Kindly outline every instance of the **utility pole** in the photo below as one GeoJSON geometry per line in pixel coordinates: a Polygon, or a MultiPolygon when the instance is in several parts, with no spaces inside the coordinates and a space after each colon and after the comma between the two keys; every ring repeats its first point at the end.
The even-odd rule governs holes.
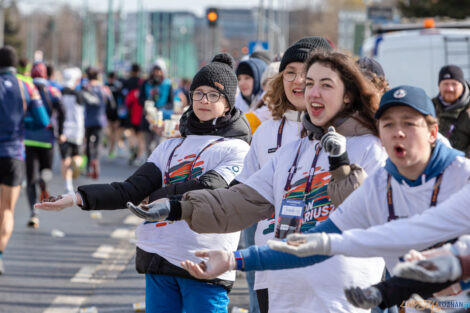
{"type": "Polygon", "coordinates": [[[58,38],[56,21],[56,17],[54,15],[52,18],[51,24],[52,22],[52,63],[55,65],[57,65],[58,61],[58,38]]]}
{"type": "Polygon", "coordinates": [[[125,1],[121,0],[119,9],[118,14],[118,29],[119,35],[117,52],[117,56],[120,63],[122,66],[122,63],[121,63],[124,59],[124,34],[125,30],[124,26],[123,9],[124,2],[125,1]]]}
{"type": "Polygon", "coordinates": [[[264,0],[260,0],[259,2],[258,15],[258,29],[257,40],[259,41],[263,41],[265,37],[264,35],[265,33],[265,25],[264,21],[265,13],[264,4],[264,0]]]}
{"type": "Polygon", "coordinates": [[[4,45],[4,29],[5,19],[4,6],[5,0],[0,0],[0,47],[3,47],[4,45]]]}
{"type": "Polygon", "coordinates": [[[88,22],[89,24],[88,17],[88,2],[89,1],[85,0],[83,2],[84,12],[83,10],[82,29],[82,60],[81,64],[83,69],[87,66],[89,65],[88,62],[88,48],[89,43],[88,38],[88,22]]]}
{"type": "Polygon", "coordinates": [[[108,0],[108,7],[107,26],[107,30],[106,53],[106,72],[110,72],[113,68],[114,62],[114,43],[115,39],[114,32],[115,31],[114,26],[113,0],[108,0]]]}
{"type": "Polygon", "coordinates": [[[144,26],[144,16],[142,0],[139,0],[139,9],[137,17],[138,17],[137,26],[138,27],[137,34],[137,41],[136,62],[139,64],[143,67],[145,66],[144,63],[145,59],[144,58],[145,45],[144,26]]]}

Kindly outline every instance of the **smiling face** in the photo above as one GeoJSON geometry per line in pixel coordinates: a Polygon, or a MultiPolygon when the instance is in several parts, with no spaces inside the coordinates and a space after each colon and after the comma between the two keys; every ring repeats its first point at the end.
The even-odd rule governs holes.
{"type": "Polygon", "coordinates": [[[197,118],[202,122],[209,121],[215,118],[223,116],[229,109],[229,107],[227,99],[215,89],[211,87],[207,86],[200,86],[193,91],[193,92],[214,93],[220,94],[219,99],[215,102],[210,102],[207,97],[212,98],[208,95],[204,95],[201,100],[193,100],[193,110],[197,118]]]}
{"type": "Polygon", "coordinates": [[[303,63],[299,62],[292,62],[287,65],[283,72],[283,85],[285,94],[289,102],[299,111],[304,110],[306,105],[304,95],[305,82],[304,71],[304,67],[303,63]],[[287,77],[296,75],[294,81],[288,81],[287,77]]]}
{"type": "Polygon", "coordinates": [[[383,145],[392,162],[394,163],[400,173],[405,177],[412,180],[416,180],[424,170],[429,160],[431,153],[431,146],[435,141],[437,137],[438,128],[437,124],[430,127],[427,124],[425,118],[422,114],[408,106],[395,106],[386,110],[381,116],[379,120],[379,135],[383,145]]]}
{"type": "Polygon", "coordinates": [[[330,68],[320,63],[314,63],[308,70],[306,77],[305,98],[307,105],[307,111],[312,123],[320,127],[324,127],[345,107],[345,103],[349,103],[349,97],[345,93],[345,87],[338,73],[330,68]]]}
{"type": "Polygon", "coordinates": [[[244,97],[250,97],[253,91],[254,81],[252,77],[248,75],[244,74],[240,74],[237,78],[238,78],[238,85],[240,89],[240,91],[244,97]]]}
{"type": "Polygon", "coordinates": [[[463,84],[458,81],[454,79],[444,79],[446,80],[442,80],[439,84],[439,90],[440,94],[445,102],[450,103],[452,103],[459,99],[459,98],[462,94],[464,90],[464,88],[463,84]]]}

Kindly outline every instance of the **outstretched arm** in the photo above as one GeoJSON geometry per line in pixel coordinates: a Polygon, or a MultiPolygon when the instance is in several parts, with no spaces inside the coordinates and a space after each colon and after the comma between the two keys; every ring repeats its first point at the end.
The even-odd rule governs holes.
{"type": "MultiPolygon", "coordinates": [[[[153,191],[161,187],[162,182],[161,178],[162,176],[158,167],[154,163],[147,162],[140,167],[128,178],[122,182],[114,182],[110,184],[98,184],[86,185],[78,187],[79,196],[78,203],[85,210],[110,210],[126,208],[126,203],[131,202],[135,204],[139,204],[143,200],[153,191]]],[[[74,205],[74,200],[72,196],[68,195],[54,202],[55,199],[50,199],[53,201],[35,204],[35,208],[47,210],[60,210],[74,205]]]]}
{"type": "MultiPolygon", "coordinates": [[[[276,251],[271,249],[267,245],[259,247],[253,245],[250,248],[233,252],[219,250],[203,251],[197,251],[196,256],[207,258],[200,263],[196,264],[188,260],[180,264],[195,277],[201,279],[211,279],[216,277],[229,270],[237,269],[247,271],[273,270],[309,266],[323,261],[329,258],[329,256],[313,256],[301,258],[291,254],[276,251]]],[[[325,232],[341,232],[329,219],[313,229],[325,232]]]]}
{"type": "Polygon", "coordinates": [[[470,184],[468,184],[450,198],[437,206],[429,209],[420,214],[406,219],[398,220],[378,226],[375,226],[365,230],[357,229],[346,231],[341,235],[334,234],[330,235],[331,251],[331,255],[341,254],[346,256],[361,257],[389,256],[394,257],[400,256],[405,254],[412,249],[421,250],[429,247],[436,243],[449,240],[470,232],[470,211],[468,207],[470,203],[470,184]]]}

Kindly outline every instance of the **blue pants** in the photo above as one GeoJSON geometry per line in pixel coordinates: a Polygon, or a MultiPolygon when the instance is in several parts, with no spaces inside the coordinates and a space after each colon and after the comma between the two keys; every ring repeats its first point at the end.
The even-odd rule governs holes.
{"type": "Polygon", "coordinates": [[[204,282],[174,276],[146,274],[146,297],[145,301],[147,313],[227,313],[229,300],[227,292],[223,287],[209,284],[204,282]]]}
{"type": "MultiPolygon", "coordinates": [[[[248,284],[250,305],[249,310],[250,313],[260,313],[260,310],[256,293],[254,290],[255,275],[255,271],[247,271],[246,274],[246,279],[248,284]]],[[[249,227],[243,230],[243,235],[245,248],[255,245],[254,238],[257,226],[257,222],[249,227]]]]}

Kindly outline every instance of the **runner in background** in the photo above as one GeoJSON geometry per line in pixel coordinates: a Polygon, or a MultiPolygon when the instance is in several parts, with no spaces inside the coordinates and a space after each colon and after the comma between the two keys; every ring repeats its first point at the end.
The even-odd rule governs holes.
{"type": "Polygon", "coordinates": [[[5,46],[0,49],[0,160],[0,168],[0,275],[4,273],[3,254],[13,231],[14,223],[14,210],[21,188],[21,184],[24,178],[24,166],[25,150],[23,141],[24,137],[25,127],[32,129],[41,129],[49,125],[49,116],[43,105],[38,91],[34,85],[16,77],[17,55],[15,49],[10,46],[5,46]]]}
{"type": "Polygon", "coordinates": [[[80,172],[80,168],[82,164],[81,150],[85,134],[85,127],[84,123],[85,115],[85,103],[80,91],[75,88],[80,83],[81,73],[80,68],[69,68],[64,70],[63,75],[63,83],[64,87],[62,93],[62,100],[65,110],[65,116],[63,136],[60,137],[60,151],[62,159],[61,168],[62,177],[65,181],[65,193],[71,193],[74,191],[73,184],[73,179],[79,178],[80,172]]]}
{"type": "Polygon", "coordinates": [[[119,109],[122,105],[123,100],[122,93],[123,84],[121,82],[118,78],[116,72],[109,72],[107,76],[106,85],[108,87],[112,94],[114,101],[108,102],[106,109],[106,113],[108,121],[108,138],[107,142],[108,148],[108,157],[112,159],[117,155],[115,153],[116,145],[120,145],[119,144],[121,133],[119,130],[120,126],[119,115],[119,109]]]}
{"type": "Polygon", "coordinates": [[[81,93],[85,103],[85,137],[86,141],[87,171],[87,175],[94,179],[98,179],[99,175],[99,150],[102,137],[102,131],[106,126],[106,107],[110,106],[113,107],[115,106],[111,92],[107,86],[103,85],[99,78],[99,70],[93,67],[89,67],[86,71],[87,83],[82,86],[81,93]]]}
{"type": "Polygon", "coordinates": [[[38,90],[51,122],[46,128],[40,130],[27,128],[25,133],[26,159],[27,195],[30,208],[30,218],[27,224],[28,227],[35,228],[39,227],[39,219],[33,205],[38,201],[37,194],[37,186],[40,191],[39,198],[39,202],[49,197],[47,189],[47,182],[52,179],[52,168],[54,153],[55,136],[59,138],[63,135],[63,127],[65,115],[64,108],[61,99],[61,94],[59,90],[51,85],[47,79],[47,70],[44,63],[37,63],[32,66],[31,74],[33,79],[33,83],[38,90]]]}

